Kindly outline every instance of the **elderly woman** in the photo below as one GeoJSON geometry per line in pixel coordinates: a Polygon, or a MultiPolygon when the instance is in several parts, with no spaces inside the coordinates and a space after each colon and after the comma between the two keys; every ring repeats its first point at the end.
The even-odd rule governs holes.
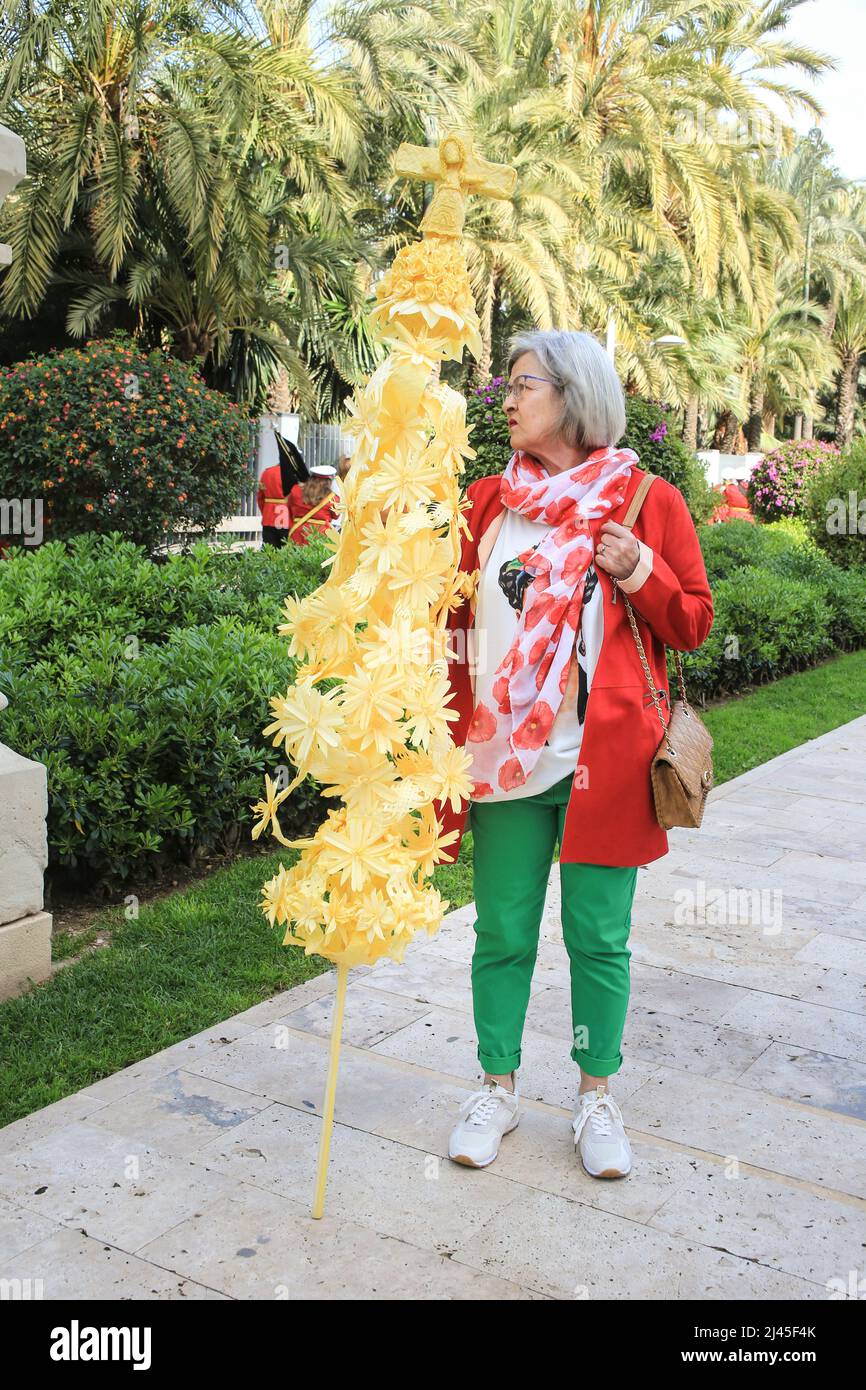
{"type": "MultiPolygon", "coordinates": [[[[473,1007],[484,1085],[465,1100],[450,1138],[450,1158],[480,1168],[495,1160],[502,1136],[518,1125],[521,1042],[554,847],[559,843],[562,929],[570,966],[573,1043],[570,1053],[581,1074],[573,1121],[574,1143],[585,1170],[594,1177],[625,1176],[633,1163],[620,1108],[608,1090],[608,1078],[622,1066],[621,1043],[630,991],[630,918],[639,867],[667,853],[667,836],[655,817],[649,766],[662,734],[620,591],[629,595],[657,688],[671,709],[664,644],[685,652],[701,645],[713,624],[713,604],[695,527],[680,490],[656,477],[631,530],[620,524],[644,474],[633,450],[615,447],[626,426],[623,391],[612,364],[596,339],[581,332],[541,331],[512,338],[505,409],[514,453],[503,473],[478,479],[468,487],[470,540],[464,540],[461,569],[480,572],[474,597],[449,617],[454,740],[472,755],[473,793],[467,809],[473,840],[476,941],[472,964],[473,1007]]],[[[467,813],[465,802],[459,816],[443,807],[444,832],[459,831],[447,852],[456,859],[467,813]]]]}

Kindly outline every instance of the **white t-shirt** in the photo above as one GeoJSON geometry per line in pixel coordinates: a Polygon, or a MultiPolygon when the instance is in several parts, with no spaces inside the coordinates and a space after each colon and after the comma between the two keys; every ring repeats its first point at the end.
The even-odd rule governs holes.
{"type": "MultiPolygon", "coordinates": [[[[469,630],[470,663],[479,657],[479,667],[472,681],[476,705],[480,699],[493,709],[497,702],[492,692],[497,670],[514,639],[526,589],[534,577],[517,558],[519,554],[539,546],[552,528],[550,524],[535,522],[506,507],[503,523],[478,582],[475,623],[469,630]]],[[[508,792],[499,791],[480,799],[480,804],[541,793],[575,771],[579,757],[590,687],[599,657],[603,635],[603,596],[592,561],[587,572],[581,618],[575,644],[579,666],[572,668],[568,683],[549,735],[526,782],[508,792]]]]}

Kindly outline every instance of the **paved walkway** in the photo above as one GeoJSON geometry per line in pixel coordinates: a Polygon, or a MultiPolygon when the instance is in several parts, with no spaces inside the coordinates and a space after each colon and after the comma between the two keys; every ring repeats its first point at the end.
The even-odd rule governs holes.
{"type": "Polygon", "coordinates": [[[325,1217],[310,1218],[335,975],[329,973],[83,1090],[0,1131],[0,1278],[42,1279],[42,1297],[128,1298],[695,1299],[823,1299],[866,1278],[866,812],[866,716],[713,790],[700,832],[672,831],[670,855],[640,872],[632,936],[632,995],[621,1068],[610,1087],[623,1108],[636,1165],[625,1180],[593,1180],[575,1161],[569,1126],[577,1073],[569,1057],[568,973],[558,916],[558,870],[554,865],[524,1042],[521,1122],[488,1170],[472,1170],[443,1158],[459,1101],[479,1083],[471,1009],[472,906],[450,913],[436,937],[414,943],[401,967],[388,962],[350,975],[325,1217]]]}

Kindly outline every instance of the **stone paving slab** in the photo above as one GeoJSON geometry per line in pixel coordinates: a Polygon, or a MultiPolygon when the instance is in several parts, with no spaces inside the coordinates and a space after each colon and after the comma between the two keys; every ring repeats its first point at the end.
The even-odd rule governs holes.
{"type": "Polygon", "coordinates": [[[634,1171],[623,1181],[593,1180],[575,1160],[569,1123],[579,1075],[572,1061],[568,959],[561,939],[559,867],[553,864],[521,1056],[521,1120],[488,1170],[472,1170],[447,1160],[447,1140],[461,1100],[480,1083],[471,997],[474,905],[449,912],[436,936],[413,941],[403,962],[350,972],[325,1216],[310,1218],[335,982],[330,971],[90,1086],[0,1131],[0,1279],[40,1280],[43,1298],[532,1300],[593,1299],[827,1299],[828,1281],[862,1277],[866,1229],[866,797],[858,776],[866,758],[866,716],[712,790],[701,830],[670,832],[670,855],[640,870],[633,914],[631,1001],[623,1043],[624,1065],[612,1080],[634,1151],[634,1171]]]}

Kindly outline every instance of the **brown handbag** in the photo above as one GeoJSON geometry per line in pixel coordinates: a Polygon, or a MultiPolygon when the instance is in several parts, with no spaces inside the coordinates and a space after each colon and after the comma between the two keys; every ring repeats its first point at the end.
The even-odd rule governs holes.
{"type": "MultiPolygon", "coordinates": [[[[646,678],[664,732],[651,764],[651,780],[657,819],[663,830],[681,826],[696,828],[701,825],[708,792],[713,784],[712,735],[687,701],[680,651],[674,649],[680,696],[674,703],[667,725],[629,598],[613,577],[614,602],[618,592],[624,600],[646,678]]],[[[656,475],[646,474],[638,487],[621,525],[632,528],[648,489],[656,475]]]]}

